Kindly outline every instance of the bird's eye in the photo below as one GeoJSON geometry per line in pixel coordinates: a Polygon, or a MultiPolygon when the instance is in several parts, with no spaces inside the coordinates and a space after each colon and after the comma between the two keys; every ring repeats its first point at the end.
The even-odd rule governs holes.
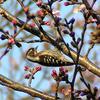
{"type": "Polygon", "coordinates": [[[28,50],[26,54],[26,55],[30,55],[30,57],[33,53],[34,55],[34,50],[32,48],[28,50]]]}
{"type": "Polygon", "coordinates": [[[27,51],[26,56],[31,56],[32,57],[36,55],[37,53],[37,51],[33,48],[31,48],[27,51]]]}
{"type": "Polygon", "coordinates": [[[33,48],[30,48],[29,51],[32,52],[36,49],[33,48]]]}

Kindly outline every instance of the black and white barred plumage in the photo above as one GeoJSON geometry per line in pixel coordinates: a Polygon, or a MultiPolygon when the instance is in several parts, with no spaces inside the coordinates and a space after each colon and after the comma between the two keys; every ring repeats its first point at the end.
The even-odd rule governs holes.
{"type": "Polygon", "coordinates": [[[71,62],[65,58],[62,54],[62,53],[59,52],[54,50],[46,50],[38,52],[37,51],[35,48],[31,48],[27,51],[26,56],[26,57],[29,61],[38,63],[45,66],[67,66],[75,64],[72,62],[71,62]]]}

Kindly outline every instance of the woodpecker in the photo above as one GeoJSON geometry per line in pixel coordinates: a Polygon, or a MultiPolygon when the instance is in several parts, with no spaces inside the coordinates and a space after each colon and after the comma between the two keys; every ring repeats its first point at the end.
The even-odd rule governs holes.
{"type": "Polygon", "coordinates": [[[37,49],[35,48],[30,48],[26,53],[26,59],[30,60],[28,61],[39,63],[40,65],[49,66],[69,66],[74,64],[74,63],[68,60],[63,56],[61,52],[56,50],[57,51],[53,50],[46,50],[38,52],[37,53],[37,49]]]}

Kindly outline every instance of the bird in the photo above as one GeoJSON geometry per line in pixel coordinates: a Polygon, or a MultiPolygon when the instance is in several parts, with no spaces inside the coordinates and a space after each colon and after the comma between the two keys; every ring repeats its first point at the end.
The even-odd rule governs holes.
{"type": "Polygon", "coordinates": [[[32,62],[37,63],[44,66],[68,66],[73,65],[75,64],[64,57],[64,56],[60,51],[56,50],[47,50],[39,51],[38,53],[37,48],[30,48],[26,53],[26,59],[32,62]]]}

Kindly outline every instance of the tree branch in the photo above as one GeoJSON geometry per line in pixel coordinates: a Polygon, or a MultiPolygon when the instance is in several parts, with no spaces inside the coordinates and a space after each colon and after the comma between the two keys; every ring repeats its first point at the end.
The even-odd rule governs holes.
{"type": "Polygon", "coordinates": [[[47,100],[55,100],[55,97],[47,95],[48,94],[43,93],[40,91],[38,91],[34,89],[23,85],[13,81],[9,79],[2,75],[0,75],[0,84],[1,84],[17,91],[18,91],[26,93],[32,96],[33,97],[37,97],[47,100]]]}

